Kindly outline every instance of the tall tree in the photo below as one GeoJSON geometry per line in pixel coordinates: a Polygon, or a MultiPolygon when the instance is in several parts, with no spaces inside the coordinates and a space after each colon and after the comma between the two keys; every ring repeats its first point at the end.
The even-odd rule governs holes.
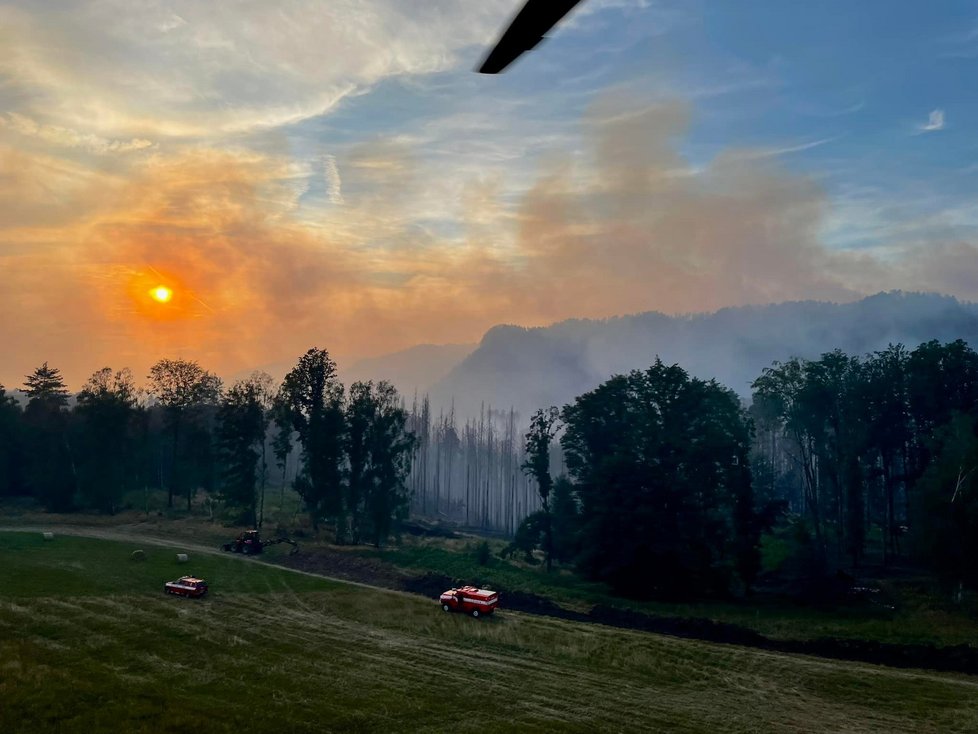
{"type": "Polygon", "coordinates": [[[20,494],[23,490],[22,481],[24,456],[22,443],[23,439],[22,413],[16,400],[11,396],[7,395],[4,387],[0,384],[0,497],[20,494]]]}
{"type": "Polygon", "coordinates": [[[849,550],[856,566],[862,553],[863,535],[861,522],[862,480],[857,469],[864,442],[864,429],[859,408],[863,379],[861,363],[858,359],[837,350],[822,355],[819,360],[804,362],[804,383],[799,400],[807,414],[807,423],[817,459],[820,484],[825,491],[826,519],[830,519],[836,541],[836,554],[839,559],[849,550]],[[850,521],[853,512],[858,517],[850,521]]]}
{"type": "Polygon", "coordinates": [[[579,504],[573,484],[564,474],[555,479],[553,486],[551,508],[549,513],[552,536],[552,553],[554,558],[563,563],[574,561],[580,549],[580,526],[581,520],[579,504]]]}
{"type": "Polygon", "coordinates": [[[275,434],[272,440],[272,448],[277,466],[281,472],[280,501],[279,506],[280,512],[284,507],[284,502],[287,479],[288,460],[293,450],[293,437],[295,433],[291,413],[291,409],[280,390],[274,396],[271,409],[271,420],[275,428],[275,434]]]}
{"type": "Polygon", "coordinates": [[[909,353],[902,345],[889,345],[887,349],[869,356],[864,363],[864,378],[858,402],[865,422],[865,447],[866,479],[878,479],[881,483],[878,513],[883,516],[880,525],[883,531],[883,562],[889,562],[898,541],[898,525],[896,521],[896,500],[899,487],[907,481],[907,460],[913,434],[909,411],[908,378],[909,353]]]}
{"type": "Polygon", "coordinates": [[[114,512],[119,505],[127,485],[127,477],[134,469],[134,437],[133,432],[138,395],[131,372],[127,369],[114,372],[106,366],[92,375],[78,394],[76,412],[79,430],[75,442],[79,453],[78,469],[82,495],[89,504],[104,512],[114,512]]]}
{"type": "Polygon", "coordinates": [[[544,550],[548,572],[552,569],[553,540],[552,516],[550,502],[550,497],[553,486],[553,479],[550,474],[550,457],[551,445],[559,427],[559,410],[552,406],[546,409],[538,409],[532,417],[529,431],[525,434],[525,449],[527,458],[522,467],[525,473],[532,477],[536,483],[544,517],[544,550]]]}
{"type": "Polygon", "coordinates": [[[245,522],[252,527],[258,527],[258,499],[256,493],[256,484],[260,455],[259,447],[264,443],[266,425],[264,408],[261,401],[261,385],[254,381],[237,381],[223,396],[218,413],[218,444],[222,463],[221,484],[221,493],[224,500],[230,505],[243,511],[245,522]]]}
{"type": "Polygon", "coordinates": [[[825,547],[823,525],[823,501],[817,466],[817,456],[819,425],[816,417],[811,413],[808,399],[813,393],[807,389],[805,366],[804,360],[795,358],[783,363],[777,362],[770,368],[765,368],[761,376],[752,384],[754,405],[780,424],[780,430],[787,441],[786,453],[803,478],[803,494],[806,513],[812,524],[819,558],[825,559],[825,547]]]}
{"type": "MultiPolygon", "coordinates": [[[[262,416],[260,448],[260,460],[258,470],[258,480],[259,484],[258,499],[257,527],[261,528],[263,524],[265,499],[268,479],[268,434],[269,428],[276,414],[276,403],[277,393],[273,386],[274,382],[272,376],[261,370],[252,373],[246,381],[251,386],[261,410],[262,416]]],[[[273,453],[275,448],[273,440],[273,453]]]]}
{"type": "Polygon", "coordinates": [[[337,377],[336,365],[325,349],[311,348],[301,357],[296,365],[286,376],[280,391],[283,402],[287,407],[303,450],[303,468],[301,476],[297,478],[296,488],[305,503],[315,528],[323,516],[337,519],[342,511],[344,440],[343,387],[337,377]]]}
{"type": "Polygon", "coordinates": [[[932,568],[936,575],[959,595],[961,584],[978,589],[978,569],[974,561],[978,553],[978,419],[960,412],[954,412],[946,425],[938,429],[932,442],[933,460],[924,471],[914,498],[916,521],[913,525],[911,535],[917,555],[932,568]]]}
{"type": "Polygon", "coordinates": [[[626,595],[678,594],[725,589],[736,569],[745,583],[750,583],[751,559],[758,549],[757,526],[749,512],[753,506],[748,459],[750,426],[735,394],[718,385],[689,377],[681,368],[657,361],[649,370],[616,376],[564,408],[562,415],[566,429],[561,441],[568,468],[582,502],[582,518],[580,566],[589,577],[605,581],[626,595]]]}
{"type": "MultiPolygon", "coordinates": [[[[197,439],[208,439],[207,435],[201,435],[200,419],[207,409],[213,410],[218,405],[222,390],[222,382],[217,376],[205,370],[195,361],[162,359],[152,366],[149,375],[148,391],[164,409],[171,440],[171,455],[170,480],[167,484],[168,494],[168,507],[172,507],[174,494],[180,491],[181,484],[184,483],[181,441],[185,434],[197,434],[197,439]]],[[[188,480],[185,487],[188,511],[191,507],[193,488],[188,480]]],[[[196,445],[200,447],[205,441],[197,441],[196,445]]]]}
{"type": "Polygon", "coordinates": [[[371,539],[376,546],[382,545],[391,533],[392,521],[406,517],[409,508],[410,497],[406,484],[416,443],[416,436],[407,429],[407,414],[402,406],[395,387],[383,381],[370,388],[371,383],[367,383],[366,395],[372,404],[367,439],[369,461],[367,493],[365,499],[371,539]]]}
{"type": "Polygon", "coordinates": [[[69,393],[59,370],[51,367],[46,362],[26,378],[24,390],[28,397],[28,403],[24,413],[24,422],[26,427],[27,483],[32,494],[43,503],[48,510],[63,511],[71,509],[78,487],[74,463],[68,435],[68,417],[67,406],[69,393]]]}
{"type": "Polygon", "coordinates": [[[946,344],[934,340],[920,345],[909,355],[907,362],[907,387],[910,418],[916,434],[911,458],[910,477],[911,482],[921,475],[931,459],[933,446],[929,440],[940,428],[948,424],[954,412],[973,413],[978,412],[978,355],[962,339],[946,344]]]}
{"type": "Polygon", "coordinates": [[[362,518],[366,500],[369,493],[372,480],[371,471],[371,432],[377,408],[373,393],[373,385],[369,382],[356,382],[350,388],[349,399],[346,405],[346,443],[347,469],[345,505],[347,509],[349,526],[342,534],[348,536],[351,542],[360,543],[362,518]]]}

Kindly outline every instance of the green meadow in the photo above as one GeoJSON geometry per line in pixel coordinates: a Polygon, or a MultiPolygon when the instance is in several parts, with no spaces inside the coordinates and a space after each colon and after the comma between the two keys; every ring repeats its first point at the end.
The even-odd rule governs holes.
{"type": "Polygon", "coordinates": [[[0,732],[133,732],[582,731],[754,732],[759,731],[972,732],[978,730],[978,679],[787,655],[698,642],[501,611],[495,618],[480,620],[443,613],[432,599],[319,579],[238,557],[204,554],[188,549],[58,535],[47,543],[36,533],[0,533],[0,732]],[[202,600],[163,595],[162,581],[188,573],[204,576],[213,590],[202,600]],[[147,553],[145,562],[129,559],[137,546],[147,553]],[[192,561],[176,564],[175,553],[186,551],[192,561]]]}

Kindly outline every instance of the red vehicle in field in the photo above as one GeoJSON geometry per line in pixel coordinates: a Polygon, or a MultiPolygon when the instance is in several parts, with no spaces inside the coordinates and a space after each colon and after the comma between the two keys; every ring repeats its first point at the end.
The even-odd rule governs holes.
{"type": "Polygon", "coordinates": [[[201,597],[207,593],[208,589],[207,583],[202,579],[190,576],[185,576],[173,581],[169,581],[164,584],[164,589],[165,593],[185,596],[195,598],[201,597]]]}
{"type": "Polygon", "coordinates": [[[445,612],[457,611],[470,614],[476,618],[485,615],[491,615],[497,607],[499,602],[499,596],[497,592],[472,586],[462,586],[464,587],[450,589],[442,593],[440,597],[440,602],[445,612]]]}

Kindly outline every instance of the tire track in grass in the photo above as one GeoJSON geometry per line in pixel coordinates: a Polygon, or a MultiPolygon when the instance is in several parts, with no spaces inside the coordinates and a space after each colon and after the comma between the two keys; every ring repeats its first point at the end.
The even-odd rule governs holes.
{"type": "MultiPolygon", "coordinates": [[[[544,617],[507,613],[501,623],[446,615],[424,616],[417,596],[405,600],[405,617],[357,616],[376,605],[348,593],[286,592],[265,599],[249,594],[224,595],[199,603],[162,597],[133,597],[139,604],[131,610],[120,597],[34,598],[28,603],[0,604],[0,608],[41,626],[54,625],[61,638],[78,636],[86,627],[117,630],[135,635],[130,626],[193,639],[192,627],[202,639],[240,639],[250,661],[264,655],[269,676],[293,669],[303,682],[290,691],[278,691],[283,700],[315,710],[314,689],[329,690],[339,670],[345,673],[341,700],[359,700],[367,690],[386,690],[403,702],[427,684],[444,691],[450,702],[468,700],[497,705],[516,722],[543,726],[542,722],[647,729],[650,721],[675,730],[722,729],[726,731],[767,729],[807,731],[815,720],[831,731],[934,731],[960,729],[970,709],[957,701],[963,696],[975,701],[978,685],[971,679],[713,644],[598,626],[586,627],[544,617]],[[928,711],[950,700],[953,710],[944,718],[900,717],[879,708],[879,688],[899,682],[891,698],[914,690],[928,711]],[[439,666],[440,659],[454,660],[470,646],[479,666],[439,666]],[[272,650],[266,638],[278,638],[272,650]]],[[[150,651],[147,664],[164,667],[168,682],[182,685],[212,678],[196,676],[184,666],[168,667],[169,658],[150,651]]],[[[209,672],[240,669],[242,659],[227,652],[208,659],[209,672]]],[[[253,682],[243,673],[226,676],[234,689],[246,696],[253,682]]],[[[395,721],[394,713],[383,713],[378,720],[395,721]]],[[[372,594],[389,595],[397,592],[373,589],[372,594]]]]}
{"type": "MultiPolygon", "coordinates": [[[[730,674],[722,675],[707,706],[701,692],[665,688],[624,677],[614,679],[598,673],[576,670],[547,659],[522,659],[491,652],[480,653],[480,661],[492,665],[489,673],[457,668],[435,670],[432,676],[439,688],[451,682],[456,694],[489,684],[483,698],[510,700],[513,715],[520,721],[545,721],[575,725],[615,722],[616,727],[644,727],[651,721],[667,722],[672,730],[683,730],[684,724],[675,720],[674,711],[689,711],[691,731],[711,722],[727,730],[756,730],[761,722],[773,728],[807,730],[805,725],[794,726],[793,721],[811,721],[811,707],[820,702],[809,695],[791,702],[775,696],[777,715],[758,713],[741,714],[733,708],[719,719],[715,709],[757,681],[741,682],[730,674]]],[[[433,655],[458,649],[442,642],[414,638],[399,640],[393,648],[365,652],[361,650],[343,659],[361,664],[351,669],[359,672],[346,684],[352,689],[367,684],[394,690],[399,681],[405,694],[411,693],[408,673],[426,662],[430,665],[433,655]]],[[[363,639],[377,644],[376,636],[362,634],[353,639],[344,636],[361,624],[353,620],[326,627],[317,639],[313,632],[325,615],[315,610],[298,610],[254,603],[229,606],[231,625],[253,616],[258,627],[286,622],[300,627],[301,639],[318,643],[309,651],[313,654],[342,640],[356,649],[363,639]]],[[[825,715],[824,706],[818,705],[820,719],[827,729],[868,730],[874,728],[895,731],[908,730],[907,722],[891,717],[848,711],[825,715]]],[[[87,599],[80,603],[44,605],[48,608],[76,612],[84,623],[95,624],[112,618],[119,603],[104,605],[97,599],[87,599]]],[[[332,677],[330,670],[318,671],[307,660],[295,665],[307,683],[302,690],[328,684],[332,677]]],[[[168,666],[166,660],[158,657],[149,660],[167,672],[167,679],[176,682],[189,675],[185,668],[168,666]]],[[[153,605],[158,624],[176,619],[163,604],[153,605]]],[[[306,707],[316,703],[304,693],[284,699],[306,707]]],[[[247,691],[249,683],[243,674],[235,681],[237,689],[247,691]]],[[[914,724],[913,730],[935,730],[933,726],[914,724]]],[[[727,662],[720,667],[738,667],[727,662]]]]}

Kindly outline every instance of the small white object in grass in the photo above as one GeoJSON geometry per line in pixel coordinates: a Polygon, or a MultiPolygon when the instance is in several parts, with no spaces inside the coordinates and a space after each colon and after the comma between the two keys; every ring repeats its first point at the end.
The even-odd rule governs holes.
{"type": "Polygon", "coordinates": [[[131,559],[135,561],[142,561],[146,560],[146,555],[143,550],[139,549],[132,552],[131,559]]]}
{"type": "Polygon", "coordinates": [[[188,562],[188,554],[182,553],[177,553],[176,558],[178,563],[184,563],[188,562]]]}
{"type": "Polygon", "coordinates": [[[54,536],[53,532],[43,532],[42,535],[44,540],[46,541],[50,541],[54,539],[54,536]]]}

